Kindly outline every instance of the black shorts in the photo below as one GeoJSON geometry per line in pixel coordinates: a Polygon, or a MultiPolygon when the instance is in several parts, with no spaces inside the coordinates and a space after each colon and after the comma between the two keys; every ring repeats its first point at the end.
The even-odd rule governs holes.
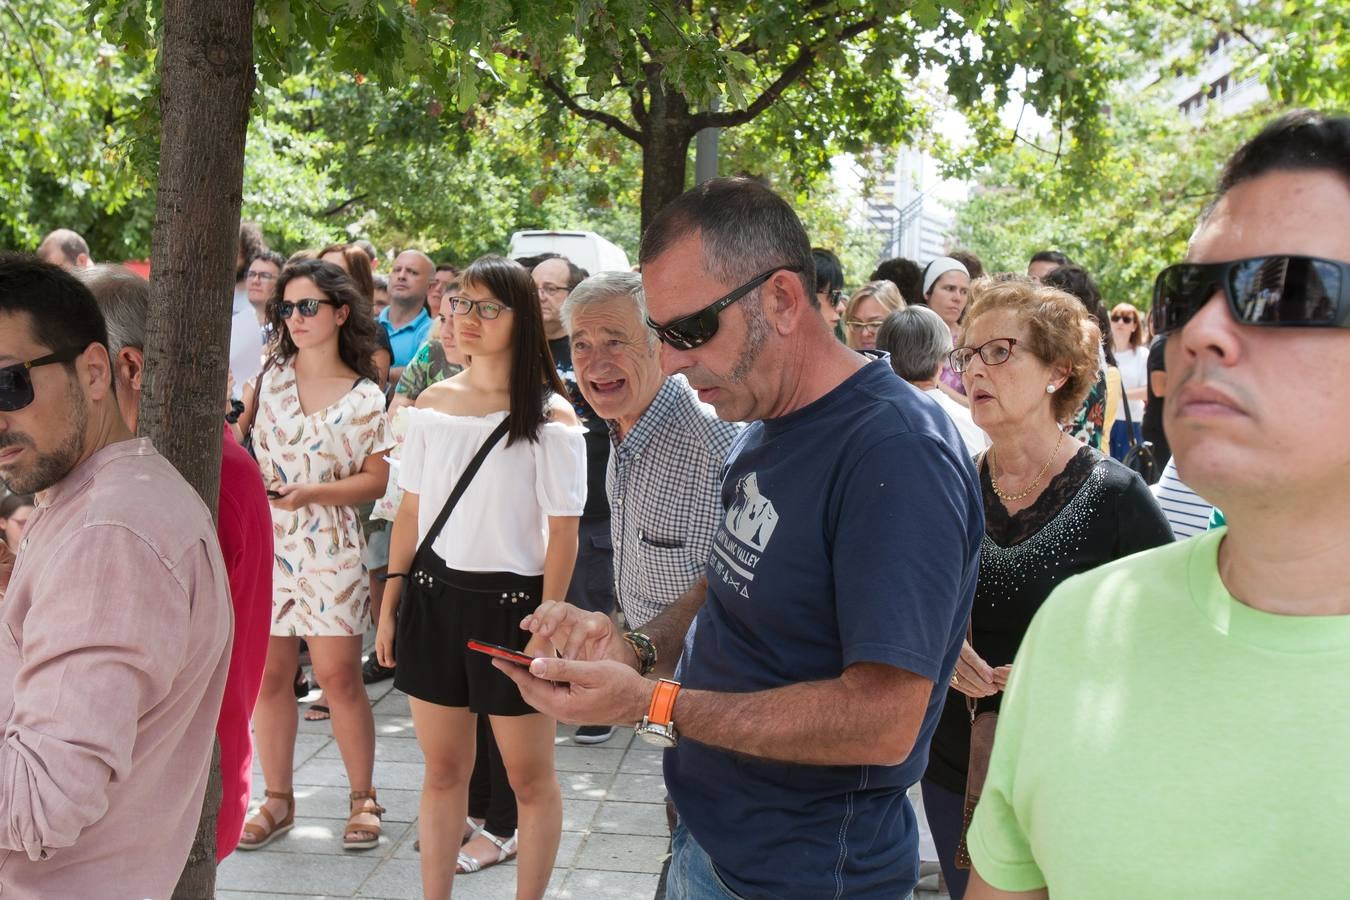
{"type": "Polygon", "coordinates": [[[515,684],[491,664],[491,657],[465,649],[469,638],[523,650],[531,635],[519,628],[520,620],[540,605],[543,576],[451,570],[432,552],[413,563],[397,612],[394,687],[415,698],[438,705],[466,708],[477,714],[516,716],[538,712],[523,701],[515,684]]]}

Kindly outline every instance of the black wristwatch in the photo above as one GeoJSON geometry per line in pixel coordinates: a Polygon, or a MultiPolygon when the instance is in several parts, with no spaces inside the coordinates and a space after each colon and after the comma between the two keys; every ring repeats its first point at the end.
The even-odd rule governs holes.
{"type": "Polygon", "coordinates": [[[656,645],[648,636],[639,631],[631,631],[624,634],[623,638],[633,649],[637,657],[639,665],[638,672],[644,676],[649,675],[656,667],[658,656],[656,645]]]}

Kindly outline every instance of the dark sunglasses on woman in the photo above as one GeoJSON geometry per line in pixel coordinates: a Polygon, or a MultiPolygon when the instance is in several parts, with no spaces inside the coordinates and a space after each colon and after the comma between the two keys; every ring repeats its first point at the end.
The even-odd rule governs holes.
{"type": "Polygon", "coordinates": [[[15,411],[25,408],[33,402],[34,396],[31,369],[51,364],[72,362],[82,354],[83,350],[67,349],[49,354],[27,362],[19,363],[0,368],[0,411],[15,411]]]}
{"type": "Polygon", "coordinates": [[[1350,327],[1350,263],[1305,256],[1275,255],[1212,263],[1181,263],[1164,268],[1155,282],[1152,324],[1158,334],[1180,328],[1193,318],[1215,293],[1222,290],[1234,319],[1241,324],[1283,327],[1350,327]]]}
{"type": "Polygon", "coordinates": [[[681,350],[692,350],[710,341],[718,332],[720,312],[765,282],[780,270],[799,273],[803,270],[801,266],[777,266],[760,274],[699,310],[663,325],[658,324],[649,317],[645,321],[657,334],[660,340],[668,345],[681,350]]]}
{"type": "Polygon", "coordinates": [[[298,311],[302,318],[311,318],[316,316],[321,305],[328,305],[339,308],[343,304],[327,299],[309,298],[296,301],[279,301],[277,305],[279,316],[282,320],[289,319],[293,311],[298,311]]]}

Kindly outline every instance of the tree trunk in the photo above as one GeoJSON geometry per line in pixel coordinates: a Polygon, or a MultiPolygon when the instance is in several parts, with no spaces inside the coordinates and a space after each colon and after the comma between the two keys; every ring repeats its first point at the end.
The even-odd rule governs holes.
{"type": "MultiPolygon", "coordinates": [[[[163,43],[160,53],[161,149],[151,263],[152,279],[146,338],[146,371],[139,426],[214,511],[217,506],[230,325],[248,113],[255,82],[253,66],[253,0],[163,0],[163,43]]],[[[204,799],[202,822],[174,897],[196,899],[214,896],[216,819],[221,801],[218,761],[213,759],[211,785],[204,799]]]]}
{"type": "Polygon", "coordinates": [[[210,900],[214,895],[217,834],[217,822],[223,790],[223,785],[220,767],[221,753],[219,740],[214,740],[210,770],[197,830],[190,853],[172,896],[173,900],[210,900]]]}
{"type": "Polygon", "coordinates": [[[640,228],[643,232],[661,209],[685,191],[689,145],[695,133],[688,104],[683,96],[672,91],[668,92],[659,85],[651,88],[649,95],[649,118],[643,133],[642,150],[643,161],[640,228]]]}

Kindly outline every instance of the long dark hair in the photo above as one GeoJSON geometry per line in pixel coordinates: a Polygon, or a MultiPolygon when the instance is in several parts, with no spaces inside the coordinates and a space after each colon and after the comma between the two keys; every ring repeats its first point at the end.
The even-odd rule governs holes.
{"type": "Polygon", "coordinates": [[[349,314],[338,331],[338,350],[343,362],[363,377],[378,385],[379,375],[372,358],[376,349],[375,332],[376,324],[372,316],[370,301],[361,294],[352,280],[336,265],[317,259],[306,259],[289,263],[284,267],[266,307],[266,317],[273,334],[273,358],[278,362],[284,362],[295,356],[298,350],[291,338],[280,315],[279,304],[283,299],[286,286],[294,279],[307,278],[313,282],[325,298],[348,308],[349,314]]]}
{"type": "Polygon", "coordinates": [[[518,263],[497,255],[486,255],[475,260],[460,276],[461,284],[473,284],[487,290],[494,299],[513,309],[509,395],[511,424],[508,433],[507,446],[518,440],[537,441],[539,428],[546,420],[546,405],[550,391],[566,396],[566,389],[558,375],[543,327],[538,291],[527,269],[518,263]]]}

